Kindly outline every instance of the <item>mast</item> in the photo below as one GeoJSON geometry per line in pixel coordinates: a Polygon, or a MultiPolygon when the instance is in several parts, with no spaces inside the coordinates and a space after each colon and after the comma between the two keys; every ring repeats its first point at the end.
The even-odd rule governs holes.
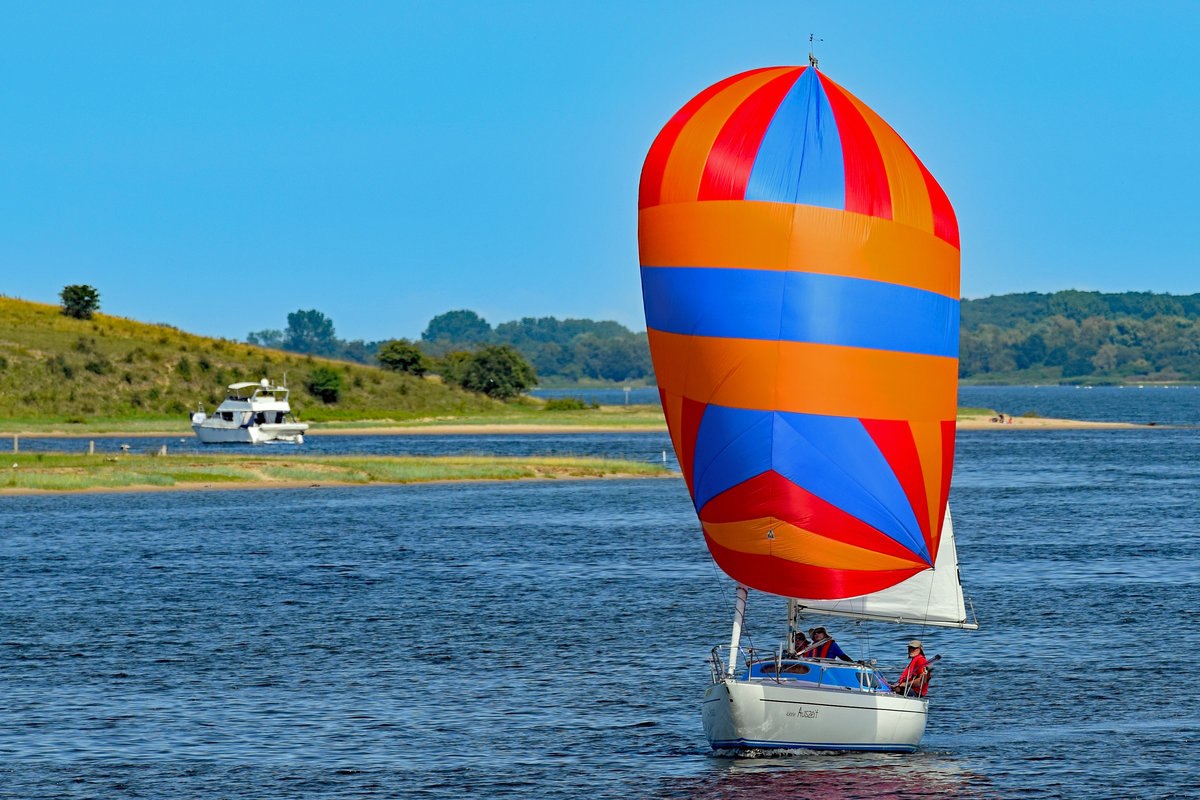
{"type": "Polygon", "coordinates": [[[739,582],[736,589],[735,612],[733,624],[727,672],[727,676],[732,677],[735,672],[741,633],[748,593],[748,587],[739,582]]]}

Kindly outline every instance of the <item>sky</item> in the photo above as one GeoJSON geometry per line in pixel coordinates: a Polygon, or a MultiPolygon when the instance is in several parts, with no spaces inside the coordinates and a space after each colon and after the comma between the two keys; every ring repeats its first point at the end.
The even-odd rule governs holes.
{"type": "Polygon", "coordinates": [[[1075,2],[654,2],[650,0],[499,2],[1,3],[0,15],[0,295],[55,304],[65,284],[96,286],[104,312],[234,340],[261,329],[284,329],[290,311],[315,308],[331,318],[343,339],[417,338],[434,315],[466,307],[494,324],[529,316],[607,318],[643,331],[636,236],[636,197],[642,161],[657,132],[687,99],[725,77],[754,67],[806,64],[811,32],[822,71],[871,106],[901,134],[943,186],[959,217],[965,297],[1060,289],[1200,293],[1196,250],[1200,145],[1200,3],[1075,2]]]}

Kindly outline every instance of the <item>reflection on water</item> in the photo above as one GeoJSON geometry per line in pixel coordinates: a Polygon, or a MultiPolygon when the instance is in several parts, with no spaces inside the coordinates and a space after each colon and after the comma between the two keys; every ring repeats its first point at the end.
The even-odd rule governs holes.
{"type": "Polygon", "coordinates": [[[875,754],[793,753],[774,755],[760,751],[752,757],[726,758],[715,756],[712,760],[729,762],[699,777],[664,782],[651,797],[666,800],[866,800],[876,798],[911,800],[922,798],[987,798],[995,796],[986,779],[936,755],[920,753],[910,756],[891,756],[875,754]]]}

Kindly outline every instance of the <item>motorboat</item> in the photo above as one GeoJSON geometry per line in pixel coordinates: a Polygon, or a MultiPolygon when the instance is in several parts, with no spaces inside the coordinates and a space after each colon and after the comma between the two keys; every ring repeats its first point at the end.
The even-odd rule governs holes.
{"type": "Polygon", "coordinates": [[[292,412],[288,401],[289,391],[285,386],[273,384],[265,378],[258,382],[242,382],[229,385],[225,399],[211,415],[206,414],[202,403],[191,416],[192,428],[202,443],[244,443],[255,444],[276,442],[301,444],[309,424],[297,421],[292,412]]]}

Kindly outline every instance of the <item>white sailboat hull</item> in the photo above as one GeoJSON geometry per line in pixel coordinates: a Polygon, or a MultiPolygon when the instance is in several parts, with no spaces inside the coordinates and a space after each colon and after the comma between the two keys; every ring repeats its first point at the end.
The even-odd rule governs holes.
{"type": "Polygon", "coordinates": [[[923,698],[901,696],[888,692],[870,692],[779,683],[772,680],[726,680],[708,687],[703,706],[703,725],[710,745],[715,749],[747,748],[861,750],[892,752],[914,752],[925,730],[928,702],[923,698]]]}

